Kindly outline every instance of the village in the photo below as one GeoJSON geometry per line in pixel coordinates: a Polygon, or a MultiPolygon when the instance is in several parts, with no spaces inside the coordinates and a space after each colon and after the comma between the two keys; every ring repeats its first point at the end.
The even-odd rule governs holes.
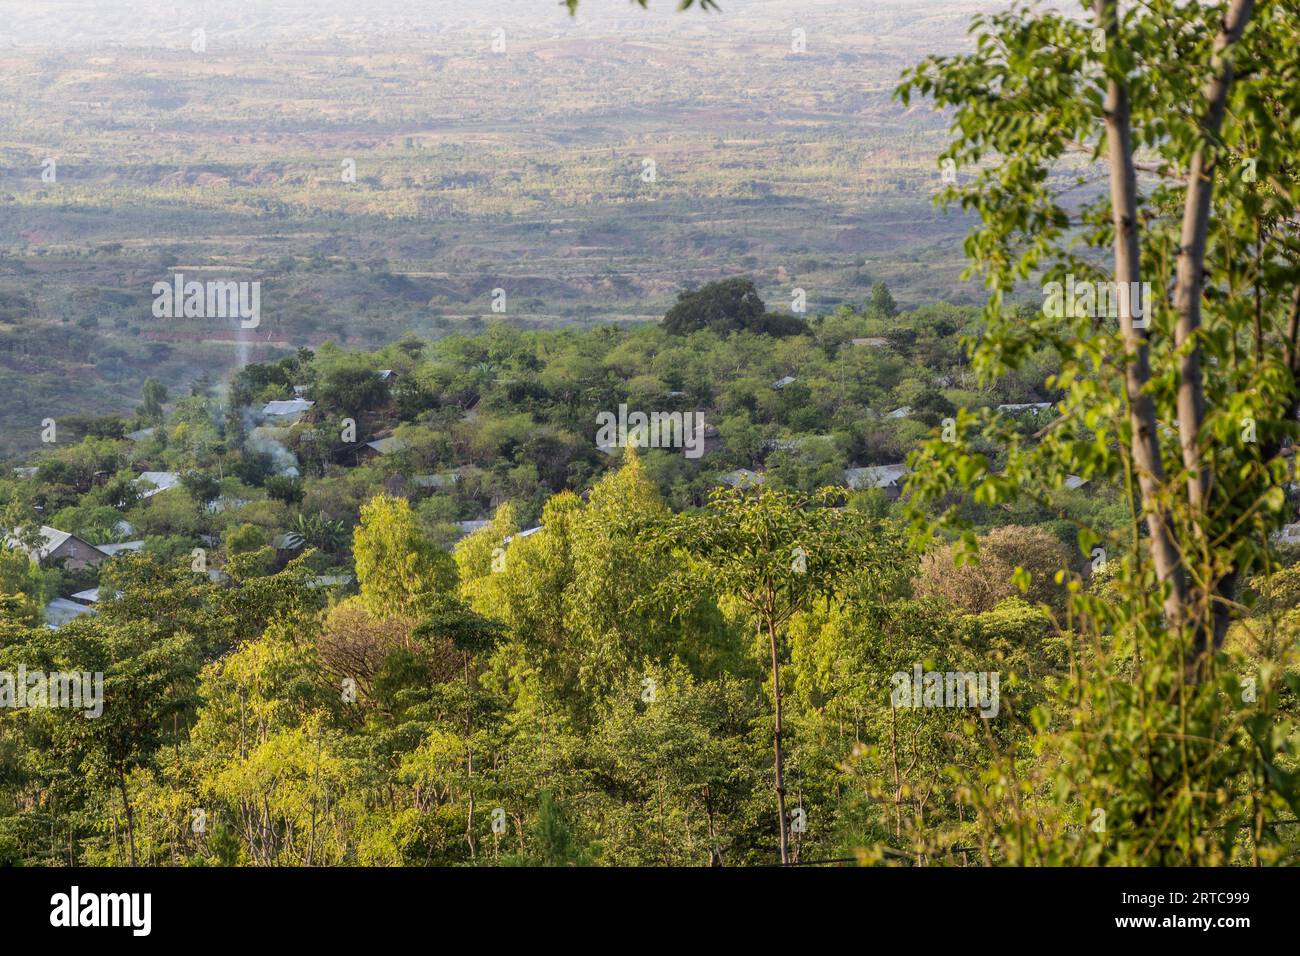
{"type": "MultiPolygon", "coordinates": [[[[402,454],[410,450],[414,441],[395,432],[397,423],[373,415],[366,420],[372,432],[359,440],[354,419],[342,419],[338,441],[330,448],[327,470],[336,472],[367,464],[385,473],[380,488],[389,495],[416,500],[453,491],[470,468],[455,468],[433,473],[414,473],[402,454]]],[[[238,411],[250,426],[245,437],[245,447],[270,456],[272,475],[291,480],[301,479],[301,463],[288,446],[296,440],[315,441],[319,435],[322,418],[306,386],[297,385],[292,398],[274,399],[238,411]]],[[[11,528],[5,540],[7,547],[24,551],[38,566],[95,575],[100,565],[121,555],[142,551],[146,541],[124,516],[114,527],[115,542],[94,543],[70,530],[41,525],[36,533],[11,528]]],[[[898,500],[910,468],[903,462],[846,468],[842,471],[842,485],[851,491],[878,490],[888,502],[898,500]]],[[[54,597],[43,606],[45,625],[56,628],[82,615],[94,615],[102,597],[97,585],[54,597]]],[[[690,435],[685,436],[680,424],[683,413],[654,413],[678,416],[676,451],[687,459],[715,456],[724,448],[718,428],[705,424],[703,413],[695,413],[690,435]]],[[[181,471],[142,470],[132,481],[136,508],[186,487],[181,471]]],[[[305,536],[289,528],[267,536],[278,568],[309,547],[305,536]]],[[[617,456],[624,445],[640,443],[639,432],[624,425],[623,430],[600,428],[594,446],[605,456],[617,456]]],[[[713,479],[717,484],[735,488],[759,487],[767,480],[761,470],[738,468],[718,472],[713,479]]],[[[237,512],[252,502],[218,492],[201,505],[208,516],[237,512]]],[[[490,513],[452,522],[452,533],[443,540],[449,549],[455,541],[488,525],[490,513]]],[[[318,575],[319,584],[346,591],[353,579],[351,574],[334,568],[332,573],[318,575]]],[[[134,446],[144,446],[155,440],[159,425],[128,432],[123,437],[134,446]]],[[[803,440],[771,440],[765,444],[766,451],[797,451],[803,440]]],[[[219,549],[222,541],[213,533],[199,533],[195,541],[204,548],[219,549]]],[[[374,371],[385,387],[395,384],[400,373],[390,368],[374,371]]],[[[13,469],[17,479],[36,479],[38,467],[26,466],[13,469]]],[[[216,583],[227,579],[219,566],[206,566],[204,572],[216,583]]],[[[777,392],[797,381],[786,375],[770,385],[777,392]]],[[[888,416],[901,419],[910,413],[910,408],[898,408],[888,416]]],[[[541,529],[539,524],[520,530],[523,538],[541,529]]],[[[101,485],[109,476],[101,471],[92,481],[101,485]]],[[[473,406],[463,416],[473,421],[473,406]]]]}

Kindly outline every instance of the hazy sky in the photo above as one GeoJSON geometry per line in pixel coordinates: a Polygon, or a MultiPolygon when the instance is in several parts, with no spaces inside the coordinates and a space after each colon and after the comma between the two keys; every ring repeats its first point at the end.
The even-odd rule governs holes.
{"type": "Polygon", "coordinates": [[[209,43],[222,47],[385,37],[386,43],[445,37],[463,31],[499,27],[535,36],[540,33],[664,33],[726,30],[732,35],[770,32],[775,25],[803,26],[813,36],[818,27],[836,23],[856,26],[879,25],[882,34],[903,33],[916,42],[940,25],[948,33],[976,12],[1006,6],[1006,0],[723,0],[721,13],[675,12],[676,0],[652,0],[648,12],[625,0],[583,0],[578,17],[572,19],[558,0],[183,0],[169,3],[152,0],[0,0],[0,43],[7,45],[77,45],[117,43],[135,46],[184,46],[194,28],[205,29],[209,43]]]}

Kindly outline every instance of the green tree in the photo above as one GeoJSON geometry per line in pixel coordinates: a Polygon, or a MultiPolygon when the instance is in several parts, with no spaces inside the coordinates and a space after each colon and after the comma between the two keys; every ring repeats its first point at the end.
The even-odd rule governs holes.
{"type": "Polygon", "coordinates": [[[962,526],[961,499],[999,508],[1026,494],[1051,503],[1071,474],[1116,485],[1133,510],[1117,529],[1081,527],[1078,545],[1096,561],[1117,563],[1104,593],[1071,580],[1075,679],[1053,703],[1062,723],[1036,744],[1053,758],[1013,784],[1006,760],[971,784],[980,812],[1012,861],[1218,863],[1233,859],[1237,834],[1249,832],[1255,862],[1282,852],[1269,820],[1295,813],[1297,780],[1287,771],[1292,723],[1277,714],[1285,670],[1277,660],[1254,663],[1267,687],[1246,702],[1237,675],[1247,664],[1224,655],[1223,639],[1239,606],[1239,581],[1272,562],[1267,536],[1285,519],[1285,445],[1295,436],[1300,390],[1300,252],[1286,223],[1300,202],[1294,163],[1300,132],[1287,118],[1298,40],[1280,4],[1240,0],[1192,6],[1167,0],[1122,7],[1114,0],[1093,0],[1092,22],[1026,5],[976,19],[976,50],[957,57],[930,57],[908,73],[898,91],[905,104],[918,93],[953,111],[954,140],[940,158],[958,177],[940,199],[977,211],[981,221],[966,243],[972,266],[992,292],[971,364],[985,381],[1025,368],[1041,350],[1057,369],[1043,385],[1063,390],[1060,419],[1031,438],[992,413],[959,411],[949,441],[931,440],[914,463],[914,502],[940,507],[944,522],[962,526]],[[1097,199],[1075,202],[1081,177],[1061,173],[1068,157],[1080,153],[1107,166],[1110,191],[1097,199]],[[1038,316],[1005,307],[1019,280],[1042,276],[1045,307],[1038,316]],[[1030,827],[1018,807],[1025,786],[1047,795],[1030,827]],[[1106,808],[1106,836],[1098,840],[1085,815],[1106,808]],[[1143,741],[1121,749],[1103,742],[1143,741]]]}
{"type": "Polygon", "coordinates": [[[191,470],[184,473],[180,476],[181,484],[189,495],[201,515],[205,514],[208,505],[219,497],[221,493],[221,489],[219,481],[208,473],[197,470],[191,470]]]}
{"type": "Polygon", "coordinates": [[[354,534],[353,549],[361,602],[371,614],[381,618],[396,615],[416,616],[419,610],[440,595],[451,593],[455,589],[456,572],[451,557],[438,550],[422,534],[417,520],[407,500],[379,494],[361,508],[361,520],[354,534]]]}
{"type": "Polygon", "coordinates": [[[285,475],[272,475],[265,480],[264,486],[269,497],[289,505],[300,504],[306,495],[301,479],[285,475]]]}
{"type": "Polygon", "coordinates": [[[766,313],[766,308],[751,280],[740,277],[708,283],[697,290],[687,290],[679,293],[677,302],[664,317],[664,329],[670,333],[680,335],[704,329],[712,329],[722,333],[755,327],[766,313]]]}
{"type": "Polygon", "coordinates": [[[868,312],[888,318],[896,317],[898,310],[895,301],[887,285],[882,281],[878,281],[872,286],[868,303],[868,312]]]}
{"type": "Polygon", "coordinates": [[[387,386],[378,373],[368,365],[366,357],[349,355],[330,367],[321,376],[316,390],[321,400],[349,416],[355,417],[384,403],[388,396],[387,386]]]}
{"type": "Polygon", "coordinates": [[[869,528],[860,514],[832,507],[843,494],[832,488],[810,495],[765,489],[755,492],[733,489],[714,491],[704,513],[678,515],[646,534],[658,546],[691,557],[689,575],[699,575],[712,589],[740,603],[769,652],[773,710],[774,787],[778,814],[780,861],[789,863],[789,845],[783,767],[781,662],[783,629],[797,612],[808,609],[817,599],[833,597],[852,575],[861,578],[878,573],[874,568],[894,560],[878,529],[869,528]]]}
{"type": "Polygon", "coordinates": [[[543,790],[540,795],[539,804],[529,841],[529,851],[524,858],[529,865],[540,866],[578,866],[590,864],[592,851],[581,841],[568,809],[548,790],[543,790]]]}
{"type": "Polygon", "coordinates": [[[162,424],[164,416],[163,405],[168,396],[168,390],[157,378],[149,377],[144,382],[142,388],[142,404],[138,410],[137,415],[143,424],[156,426],[162,424]]]}
{"type": "Polygon", "coordinates": [[[175,739],[173,718],[191,705],[197,658],[192,642],[180,635],[160,640],[145,622],[119,623],[82,617],[56,630],[38,629],[26,640],[2,650],[4,670],[13,671],[20,663],[33,673],[76,673],[90,679],[82,686],[93,688],[96,673],[103,676],[98,696],[102,711],[88,719],[89,709],[54,708],[19,711],[17,720],[42,726],[47,737],[46,759],[65,774],[75,767],[94,791],[118,796],[125,821],[126,858],[131,865],[137,865],[135,809],[127,780],[134,769],[152,766],[159,748],[175,739]]]}

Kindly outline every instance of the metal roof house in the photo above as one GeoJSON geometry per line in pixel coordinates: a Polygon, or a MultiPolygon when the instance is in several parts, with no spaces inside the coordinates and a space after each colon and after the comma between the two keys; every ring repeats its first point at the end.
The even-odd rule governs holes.
{"type": "Polygon", "coordinates": [[[302,536],[295,532],[287,532],[274,537],[271,543],[274,548],[278,551],[294,551],[301,550],[305,544],[305,540],[302,536]]]}
{"type": "Polygon", "coordinates": [[[885,491],[887,497],[893,500],[901,495],[903,483],[910,470],[904,462],[884,465],[860,467],[846,469],[844,473],[845,482],[851,490],[880,489],[885,491]]]}
{"type": "Polygon", "coordinates": [[[326,574],[317,576],[308,582],[309,586],[314,587],[348,587],[354,580],[353,575],[345,573],[339,574],[326,574]]]}
{"type": "Polygon", "coordinates": [[[76,570],[99,564],[109,556],[100,549],[71,533],[43,525],[40,529],[41,541],[34,547],[27,546],[19,540],[16,529],[6,536],[5,544],[11,548],[24,551],[36,563],[43,565],[61,561],[68,570],[76,570]]]}
{"type": "Polygon", "coordinates": [[[460,481],[460,475],[454,472],[438,474],[416,475],[411,477],[411,483],[420,488],[442,489],[454,487],[460,481]]]}
{"type": "Polygon", "coordinates": [[[508,536],[503,539],[503,543],[508,543],[515,539],[520,539],[532,536],[545,528],[542,524],[534,527],[521,531],[513,535],[508,536]]]}
{"type": "Polygon", "coordinates": [[[180,474],[173,472],[144,471],[135,481],[136,486],[146,486],[139,491],[141,498],[150,498],[157,494],[175,487],[180,484],[180,474]]]}
{"type": "Polygon", "coordinates": [[[315,402],[298,397],[290,400],[275,400],[266,403],[261,410],[262,417],[273,422],[290,422],[295,421],[314,406],[315,402]]]}
{"type": "MultiPolygon", "coordinates": [[[[69,600],[85,605],[92,605],[98,603],[101,599],[101,589],[98,587],[85,590],[70,595],[69,600]]],[[[121,597],[124,592],[116,590],[113,594],[114,598],[121,597]]]]}
{"type": "Polygon", "coordinates": [[[81,616],[99,614],[95,609],[65,598],[58,598],[45,605],[43,612],[47,627],[57,628],[81,616]]]}
{"type": "Polygon", "coordinates": [[[396,436],[391,436],[364,443],[363,449],[369,449],[374,453],[385,455],[401,451],[409,448],[411,443],[407,440],[396,436]]]}
{"type": "Polygon", "coordinates": [[[144,540],[136,540],[111,544],[97,545],[96,548],[107,556],[111,557],[124,552],[133,552],[142,551],[144,544],[144,540]]]}
{"type": "Polygon", "coordinates": [[[742,468],[719,476],[719,481],[734,488],[748,488],[760,486],[765,482],[765,476],[749,469],[742,468]]]}

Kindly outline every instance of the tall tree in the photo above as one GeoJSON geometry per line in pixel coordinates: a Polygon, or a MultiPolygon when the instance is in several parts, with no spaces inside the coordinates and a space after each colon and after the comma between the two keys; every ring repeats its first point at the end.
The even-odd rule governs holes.
{"type": "Polygon", "coordinates": [[[1219,862],[1233,858],[1235,835],[1249,830],[1256,861],[1277,851],[1270,821],[1295,813],[1298,779],[1286,771],[1291,723],[1278,708],[1284,668],[1275,656],[1248,665],[1223,652],[1229,622],[1243,611],[1237,583],[1274,562],[1269,536],[1286,518],[1287,447],[1296,436],[1300,388],[1300,265],[1297,88],[1300,43],[1284,3],[1235,0],[1202,5],[1160,0],[1134,5],[1094,0],[1078,18],[1028,5],[976,19],[974,52],[927,59],[903,78],[901,99],[923,94],[953,112],[953,142],[939,158],[957,176],[940,199],[977,211],[981,221],[967,241],[971,274],[982,275],[991,293],[971,366],[987,380],[1024,370],[1035,353],[1050,355],[1055,370],[1044,385],[1062,390],[1058,419],[1028,436],[990,410],[958,412],[947,434],[929,441],[913,462],[914,503],[941,507],[943,524],[963,525],[957,500],[1002,506],[1026,494],[1051,506],[1071,475],[1118,485],[1132,512],[1118,529],[1084,523],[1078,545],[1103,570],[1096,588],[1072,579],[1072,682],[1055,701],[1069,719],[1041,733],[1035,747],[1058,754],[1052,768],[1035,767],[1026,781],[1000,761],[972,787],[981,820],[991,813],[1004,856],[1018,862],[1219,862]],[[1043,281],[1044,307],[1039,314],[1007,308],[1007,299],[1029,277],[1043,281]],[[1107,840],[1094,839],[1079,814],[1108,810],[1107,840]],[[1042,788],[1032,827],[1026,827],[1019,800],[1026,787],[1042,788]],[[1244,694],[1238,675],[1245,666],[1257,666],[1264,687],[1244,694]],[[1118,739],[1143,742],[1117,750],[1099,743],[1118,739]],[[1209,792],[1239,794],[1235,800],[1202,801],[1209,792]]]}
{"type": "MultiPolygon", "coordinates": [[[[1057,429],[1025,462],[1039,476],[1091,470],[1086,476],[1127,473],[1148,533],[1144,544],[1171,635],[1188,635],[1192,663],[1202,670],[1226,633],[1240,582],[1266,555],[1265,533],[1281,520],[1282,451],[1293,435],[1300,396],[1300,239],[1292,227],[1300,196],[1294,160],[1300,137],[1293,122],[1297,37],[1280,4],[1264,3],[1268,15],[1252,19],[1252,0],[1192,6],[1167,0],[1122,8],[1113,0],[1093,0],[1093,23],[1025,6],[975,21],[982,38],[975,54],[928,59],[906,76],[899,92],[905,103],[918,92],[953,110],[956,138],[942,158],[975,173],[947,190],[944,199],[978,210],[984,225],[967,246],[992,293],[986,312],[990,327],[973,356],[976,368],[991,375],[1020,366],[1035,347],[1058,353],[1067,427],[1057,429]],[[1101,284],[1113,310],[1076,298],[1064,312],[1023,323],[1002,308],[1018,281],[1037,272],[1047,280],[1101,284]],[[1093,198],[1079,192],[1091,180],[1067,168],[1080,155],[1104,165],[1109,195],[1093,198]],[[1112,256],[1110,276],[1074,248],[1079,240],[1112,256]],[[1083,444],[1083,428],[1096,432],[1093,455],[1083,444]]],[[[986,494],[1008,490],[995,482],[986,494]]]]}
{"type": "Polygon", "coordinates": [[[893,318],[898,312],[896,303],[887,285],[882,281],[878,281],[872,287],[868,304],[869,310],[888,318],[893,318]]]}
{"type": "Polygon", "coordinates": [[[790,862],[784,774],[781,670],[783,630],[794,614],[810,607],[816,599],[832,597],[851,576],[871,577],[890,558],[887,549],[880,547],[879,530],[869,528],[859,513],[834,508],[842,493],[834,488],[807,495],[764,489],[756,491],[730,489],[714,491],[704,512],[677,515],[646,532],[647,541],[687,558],[682,573],[703,579],[712,590],[740,602],[769,652],[773,710],[773,765],[781,863],[790,862]]]}
{"type": "Polygon", "coordinates": [[[140,420],[150,425],[159,425],[163,420],[163,403],[167,400],[168,394],[167,388],[157,378],[149,377],[144,382],[142,388],[142,404],[138,411],[140,420]]]}

